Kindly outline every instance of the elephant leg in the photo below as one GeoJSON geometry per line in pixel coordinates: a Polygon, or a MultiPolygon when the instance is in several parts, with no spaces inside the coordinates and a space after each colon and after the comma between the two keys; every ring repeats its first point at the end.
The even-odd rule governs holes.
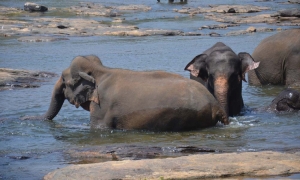
{"type": "Polygon", "coordinates": [[[286,62],[285,80],[285,85],[292,85],[298,83],[300,83],[300,65],[299,61],[300,57],[299,55],[295,55],[291,57],[290,58],[288,62],[286,62]]]}
{"type": "Polygon", "coordinates": [[[297,85],[295,86],[299,85],[300,81],[300,69],[296,69],[298,70],[288,70],[286,73],[286,79],[285,84],[288,85],[297,85]]]}
{"type": "Polygon", "coordinates": [[[248,71],[248,80],[250,85],[254,85],[257,86],[261,85],[261,83],[257,76],[255,71],[257,70],[250,70],[252,71],[248,71]]]}
{"type": "Polygon", "coordinates": [[[105,120],[105,113],[102,112],[100,105],[96,103],[92,101],[91,100],[89,109],[90,111],[90,125],[91,129],[104,129],[109,127],[106,121],[105,120]]]}

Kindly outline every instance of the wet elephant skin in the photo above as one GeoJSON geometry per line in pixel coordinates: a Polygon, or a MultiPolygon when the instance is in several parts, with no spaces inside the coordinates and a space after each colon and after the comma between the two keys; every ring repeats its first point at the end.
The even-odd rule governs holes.
{"type": "Polygon", "coordinates": [[[73,59],[69,68],[65,69],[54,87],[50,105],[48,110],[44,116],[45,119],[53,119],[59,112],[65,99],[77,107],[82,107],[86,110],[90,111],[90,123],[92,128],[135,129],[142,129],[158,131],[178,131],[191,130],[213,126],[219,121],[228,125],[228,120],[225,112],[221,105],[215,99],[204,86],[197,82],[183,77],[179,75],[160,71],[155,71],[139,72],[121,69],[110,68],[103,66],[99,58],[95,56],[79,56],[73,59]]]}
{"type": "Polygon", "coordinates": [[[253,58],[247,53],[243,52],[237,54],[228,46],[221,42],[218,42],[210,48],[205,51],[201,54],[196,56],[193,60],[186,65],[185,70],[190,71],[190,79],[193,79],[206,86],[207,88],[221,104],[224,108],[228,116],[232,116],[240,114],[241,111],[244,106],[242,95],[242,80],[246,81],[245,78],[245,73],[250,70],[257,68],[259,65],[259,63],[254,62],[253,58]]]}

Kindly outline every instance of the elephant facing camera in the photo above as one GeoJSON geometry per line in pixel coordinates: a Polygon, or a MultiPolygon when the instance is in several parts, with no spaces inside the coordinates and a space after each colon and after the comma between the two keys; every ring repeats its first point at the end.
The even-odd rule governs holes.
{"type": "Polygon", "coordinates": [[[228,116],[234,116],[240,114],[244,106],[242,95],[242,80],[246,82],[245,75],[249,70],[255,69],[259,66],[259,62],[255,62],[251,55],[249,53],[243,52],[237,54],[228,46],[221,42],[219,42],[214,45],[205,51],[201,54],[196,56],[192,61],[188,63],[184,69],[190,72],[190,78],[204,85],[219,102],[225,110],[228,116]]]}

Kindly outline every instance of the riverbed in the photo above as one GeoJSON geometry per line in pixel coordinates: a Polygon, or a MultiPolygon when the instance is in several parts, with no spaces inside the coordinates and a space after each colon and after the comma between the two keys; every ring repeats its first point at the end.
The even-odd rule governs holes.
{"type": "MultiPolygon", "coordinates": [[[[236,53],[241,52],[252,53],[261,40],[278,32],[277,28],[284,29],[297,28],[293,26],[279,26],[260,23],[261,24],[242,24],[236,27],[214,30],[221,35],[217,37],[212,37],[208,35],[200,36],[144,36],[140,37],[126,36],[65,36],[68,40],[48,42],[21,42],[17,40],[20,36],[0,37],[0,66],[6,68],[46,71],[56,73],[57,77],[42,83],[40,88],[20,89],[13,89],[0,92],[1,99],[0,104],[0,179],[40,179],[50,171],[72,164],[88,163],[88,161],[72,157],[70,152],[82,152],[91,151],[105,154],[114,153],[121,159],[159,158],[188,155],[179,149],[192,146],[204,151],[195,153],[205,153],[205,151],[220,153],[227,152],[262,151],[267,150],[285,152],[300,151],[300,112],[279,114],[257,111],[261,108],[269,105],[272,100],[285,87],[268,85],[263,87],[255,87],[243,82],[243,96],[246,108],[242,115],[230,118],[230,124],[226,126],[219,124],[215,127],[196,131],[182,132],[159,132],[115,130],[89,130],[89,113],[81,108],[77,109],[66,101],[59,113],[52,121],[29,120],[25,117],[39,116],[46,112],[50,102],[51,94],[54,84],[63,70],[68,67],[72,59],[79,55],[97,55],[106,67],[128,69],[140,71],[161,70],[179,74],[189,79],[189,72],[184,71],[184,67],[197,55],[218,42],[223,42],[232,48],[236,53]],[[262,32],[250,33],[233,36],[225,36],[227,32],[246,29],[251,26],[272,28],[277,30],[262,32]]],[[[152,7],[150,11],[123,15],[128,24],[133,24],[141,28],[154,28],[178,30],[185,32],[192,32],[210,33],[212,30],[199,28],[205,25],[220,24],[211,20],[207,20],[201,14],[193,16],[178,13],[173,10],[187,7],[208,6],[212,1],[203,1],[191,0],[186,4],[170,4],[161,0],[160,4],[154,0],[142,0],[137,3],[152,7]]],[[[285,4],[278,1],[256,2],[245,0],[243,4],[272,7],[265,12],[274,13],[278,10],[293,7],[299,8],[299,4],[285,4]]],[[[80,1],[36,1],[48,7],[66,7],[77,5],[80,1]]],[[[109,6],[137,4],[134,0],[123,2],[115,0],[111,1],[97,0],[95,2],[109,6]]],[[[22,7],[26,1],[20,0],[1,0],[0,5],[11,7],[22,7]]],[[[214,1],[213,4],[237,4],[241,1],[227,0],[225,1],[214,1]]],[[[39,16],[48,17],[59,17],[64,15],[49,12],[39,16]]],[[[109,21],[110,17],[89,17],[85,16],[82,18],[109,21]]],[[[28,21],[34,17],[32,13],[28,15],[14,18],[28,21]]],[[[105,158],[96,158],[95,162],[114,160],[105,158]]]]}

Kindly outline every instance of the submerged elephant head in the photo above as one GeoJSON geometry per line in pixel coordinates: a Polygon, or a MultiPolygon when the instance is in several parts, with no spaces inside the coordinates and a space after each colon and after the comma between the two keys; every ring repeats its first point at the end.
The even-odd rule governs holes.
{"type": "Polygon", "coordinates": [[[254,69],[258,67],[259,63],[255,63],[252,58],[248,53],[243,52],[236,55],[229,47],[224,44],[219,42],[209,49],[204,52],[204,53],[197,56],[184,68],[190,72],[191,78],[205,85],[208,89],[222,105],[227,113],[227,115],[231,116],[239,114],[244,105],[242,97],[242,80],[246,81],[245,78],[245,73],[250,70],[254,69]]]}
{"type": "Polygon", "coordinates": [[[89,112],[89,105],[91,101],[99,103],[96,89],[95,79],[93,77],[93,69],[98,66],[102,64],[99,58],[95,56],[79,56],[74,59],[71,64],[69,68],[65,69],[59,79],[56,83],[53,90],[52,95],[50,106],[48,110],[44,116],[45,119],[51,120],[57,115],[61,108],[66,98],[70,103],[74,105],[78,108],[80,106],[89,112]]]}
{"type": "Polygon", "coordinates": [[[285,111],[287,112],[296,111],[300,110],[300,92],[297,91],[292,89],[285,89],[272,101],[271,105],[269,105],[268,109],[270,109],[272,111],[285,111]]]}

